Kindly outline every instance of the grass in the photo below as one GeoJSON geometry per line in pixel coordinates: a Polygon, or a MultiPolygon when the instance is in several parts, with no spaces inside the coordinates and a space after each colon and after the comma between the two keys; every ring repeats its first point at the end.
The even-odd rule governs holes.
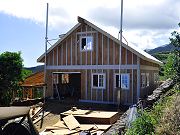
{"type": "Polygon", "coordinates": [[[126,135],[155,135],[153,134],[162,135],[175,135],[180,134],[180,91],[175,88],[174,88],[170,90],[166,97],[162,98],[156,103],[154,104],[153,108],[149,110],[147,108],[144,112],[140,112],[140,117],[139,117],[132,123],[132,127],[131,128],[127,130],[126,135]]]}

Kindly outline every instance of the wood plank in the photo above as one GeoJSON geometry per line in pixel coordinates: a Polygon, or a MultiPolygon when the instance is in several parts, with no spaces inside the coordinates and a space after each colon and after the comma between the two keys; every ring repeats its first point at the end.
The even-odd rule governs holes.
{"type": "MultiPolygon", "coordinates": [[[[118,112],[114,112],[100,111],[93,111],[91,110],[88,114],[84,115],[73,115],[80,123],[89,124],[95,123],[98,124],[112,124],[116,122],[119,117],[119,116],[118,112]]],[[[62,112],[64,113],[61,113],[61,117],[63,118],[63,117],[67,116],[66,112],[62,112]]]]}
{"type": "Polygon", "coordinates": [[[38,116],[40,117],[36,119],[33,121],[33,124],[36,124],[38,122],[43,118],[48,115],[50,112],[45,112],[43,117],[42,116],[38,116]]]}
{"type": "Polygon", "coordinates": [[[93,128],[94,129],[104,130],[105,131],[111,127],[111,125],[107,125],[103,124],[105,125],[97,124],[80,124],[80,128],[78,129],[83,130],[88,130],[93,128]]]}
{"type": "Polygon", "coordinates": [[[67,127],[64,128],[62,127],[50,126],[45,127],[46,130],[44,131],[55,130],[67,129],[67,127]]]}
{"type": "Polygon", "coordinates": [[[53,125],[53,127],[56,127],[67,128],[64,122],[59,120],[56,124],[53,125]]]}
{"type": "Polygon", "coordinates": [[[73,115],[69,115],[65,117],[64,116],[63,120],[67,126],[70,130],[74,129],[80,126],[79,122],[77,121],[73,115]]]}
{"type": "Polygon", "coordinates": [[[68,135],[73,134],[79,132],[75,130],[64,129],[60,129],[62,130],[51,130],[51,132],[57,135],[68,135]]]}
{"type": "Polygon", "coordinates": [[[65,114],[72,115],[70,114],[75,115],[85,115],[89,113],[91,111],[89,110],[84,110],[78,109],[75,111],[70,110],[63,113],[65,114]]]}

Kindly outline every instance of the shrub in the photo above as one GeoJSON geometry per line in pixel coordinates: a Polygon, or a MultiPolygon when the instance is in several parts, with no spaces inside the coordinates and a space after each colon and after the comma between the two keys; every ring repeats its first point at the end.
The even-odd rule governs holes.
{"type": "Polygon", "coordinates": [[[141,135],[152,134],[154,131],[154,125],[153,127],[155,120],[152,116],[147,113],[149,112],[144,111],[142,114],[140,111],[140,117],[139,117],[132,123],[132,127],[127,131],[126,135],[134,135],[136,134],[141,135]]]}

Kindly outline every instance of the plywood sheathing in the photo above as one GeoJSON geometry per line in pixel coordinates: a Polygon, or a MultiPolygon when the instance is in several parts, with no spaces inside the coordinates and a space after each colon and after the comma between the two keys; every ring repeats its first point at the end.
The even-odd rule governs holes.
{"type": "MultiPolygon", "coordinates": [[[[112,124],[116,122],[118,118],[119,117],[118,112],[114,112],[98,111],[89,111],[90,112],[85,115],[83,114],[78,114],[76,113],[81,110],[79,109],[78,108],[77,112],[75,111],[73,112],[77,114],[75,114],[73,116],[81,123],[87,123],[91,124],[91,123],[95,124],[93,123],[100,124],[112,124]]],[[[61,113],[61,116],[62,118],[68,115],[68,114],[70,115],[73,113],[68,113],[71,111],[68,111],[61,113]]],[[[84,112],[85,112],[89,110],[84,110],[84,112]]]]}
{"type": "Polygon", "coordinates": [[[63,120],[67,127],[71,130],[76,128],[80,126],[79,122],[75,119],[73,115],[69,115],[65,117],[64,116],[63,120]]]}

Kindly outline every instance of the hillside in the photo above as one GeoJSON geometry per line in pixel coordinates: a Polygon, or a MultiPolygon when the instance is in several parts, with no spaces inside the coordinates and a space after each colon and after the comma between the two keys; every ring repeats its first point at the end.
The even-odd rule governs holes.
{"type": "Polygon", "coordinates": [[[174,46],[170,44],[165,44],[167,45],[163,45],[159,47],[153,49],[147,50],[145,51],[148,52],[150,54],[161,53],[165,53],[173,51],[175,48],[174,46]]]}
{"type": "Polygon", "coordinates": [[[32,71],[34,73],[41,71],[45,70],[44,69],[44,65],[38,65],[40,66],[30,67],[25,67],[25,69],[32,71]]]}
{"type": "Polygon", "coordinates": [[[166,63],[167,58],[170,52],[171,52],[176,49],[173,45],[169,44],[167,44],[153,49],[146,49],[145,51],[153,56],[159,60],[165,63],[166,63]]]}

